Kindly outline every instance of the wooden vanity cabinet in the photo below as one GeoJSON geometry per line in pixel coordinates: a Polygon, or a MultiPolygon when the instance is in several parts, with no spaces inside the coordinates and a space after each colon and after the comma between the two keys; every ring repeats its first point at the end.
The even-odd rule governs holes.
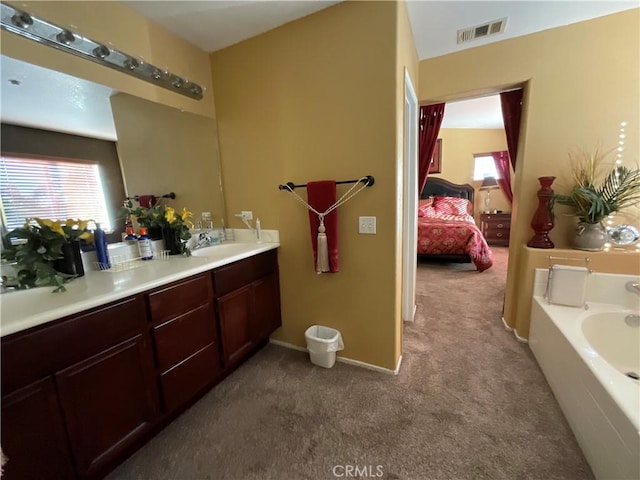
{"type": "Polygon", "coordinates": [[[200,396],[256,350],[280,324],[280,301],[276,249],[87,311],[4,337],[1,342],[2,404],[1,446],[8,459],[3,479],[85,479],[102,478],[177,414],[200,396]]]}
{"type": "Polygon", "coordinates": [[[224,367],[229,368],[237,364],[253,351],[256,347],[266,341],[271,333],[281,325],[277,254],[276,250],[272,250],[228,265],[215,270],[214,275],[215,290],[218,294],[217,303],[224,367]]]}
{"type": "Polygon", "coordinates": [[[202,274],[174,283],[148,294],[151,322],[156,354],[157,370],[162,398],[163,411],[167,413],[177,409],[193,399],[196,395],[214,382],[221,370],[221,366],[216,328],[216,321],[213,303],[214,295],[210,273],[202,274]]]}
{"type": "Polygon", "coordinates": [[[6,467],[7,479],[17,472],[16,478],[67,478],[100,476],[105,468],[123,455],[152,427],[158,416],[157,390],[154,382],[152,348],[148,337],[144,298],[136,296],[34,329],[2,338],[2,447],[9,460],[6,467]],[[76,473],[69,475],[65,451],[70,452],[76,473]],[[60,453],[60,459],[52,465],[46,460],[53,456],[45,451],[60,453]],[[32,443],[25,443],[25,435],[35,435],[39,440],[32,443]]]}

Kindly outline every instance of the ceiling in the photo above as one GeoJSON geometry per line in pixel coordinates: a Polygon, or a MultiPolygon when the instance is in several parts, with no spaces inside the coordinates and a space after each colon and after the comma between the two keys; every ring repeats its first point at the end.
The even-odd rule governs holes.
{"type": "Polygon", "coordinates": [[[114,92],[110,89],[101,85],[20,61],[1,55],[0,60],[0,76],[1,80],[0,97],[1,103],[0,116],[3,123],[8,123],[109,140],[116,140],[116,135],[109,98],[114,92]]]}
{"type": "Polygon", "coordinates": [[[464,128],[491,129],[504,128],[500,99],[500,95],[494,95],[483,97],[446,103],[441,128],[464,128]]]}
{"type": "MultiPolygon", "coordinates": [[[[640,6],[639,0],[616,1],[612,0],[569,1],[565,0],[547,1],[500,0],[496,1],[457,1],[407,0],[407,7],[418,54],[420,60],[564,25],[586,20],[640,6]],[[508,18],[504,33],[461,45],[456,44],[458,29],[470,27],[504,17],[508,18]]],[[[218,50],[333,5],[340,1],[299,0],[295,1],[270,0],[134,1],[122,2],[143,15],[164,26],[179,36],[209,52],[218,50]]]]}
{"type": "MultiPolygon", "coordinates": [[[[604,15],[640,6],[640,1],[430,1],[408,0],[407,5],[419,59],[425,59],[441,55],[604,15]],[[461,45],[455,44],[458,30],[507,16],[507,21],[504,33],[461,45]]],[[[0,118],[5,122],[113,140],[116,136],[108,98],[113,92],[105,87],[1,56],[1,101],[0,118]]],[[[215,51],[338,3],[339,1],[300,0],[296,1],[268,0],[198,1],[126,1],[122,2],[206,51],[215,51]]],[[[498,96],[447,103],[442,128],[502,128],[502,122],[498,96]]]]}

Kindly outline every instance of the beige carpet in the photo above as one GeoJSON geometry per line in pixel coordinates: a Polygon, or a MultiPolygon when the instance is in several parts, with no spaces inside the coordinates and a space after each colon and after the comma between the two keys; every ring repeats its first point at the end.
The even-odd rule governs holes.
{"type": "Polygon", "coordinates": [[[441,480],[456,479],[593,479],[592,475],[528,347],[516,342],[500,321],[506,266],[506,248],[495,249],[496,266],[480,274],[469,264],[419,265],[418,311],[416,321],[405,328],[405,357],[399,376],[386,375],[338,363],[331,369],[312,366],[304,353],[268,345],[110,475],[108,479],[305,479],[372,478],[441,480]]]}

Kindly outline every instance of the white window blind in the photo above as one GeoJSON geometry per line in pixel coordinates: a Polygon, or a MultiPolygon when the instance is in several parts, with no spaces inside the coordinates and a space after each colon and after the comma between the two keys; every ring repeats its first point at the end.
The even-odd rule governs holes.
{"type": "Polygon", "coordinates": [[[55,220],[64,220],[69,218],[92,219],[101,224],[104,230],[111,230],[103,189],[97,163],[72,161],[52,158],[33,158],[3,155],[0,159],[0,194],[4,215],[5,226],[8,231],[23,225],[26,217],[37,217],[55,220]]]}

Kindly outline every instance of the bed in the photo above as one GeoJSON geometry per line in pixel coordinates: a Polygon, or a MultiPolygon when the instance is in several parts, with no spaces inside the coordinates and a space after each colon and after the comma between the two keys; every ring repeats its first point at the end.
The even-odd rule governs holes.
{"type": "Polygon", "coordinates": [[[491,267],[493,263],[492,253],[484,237],[473,220],[474,188],[468,184],[458,185],[441,178],[428,178],[420,198],[418,210],[418,255],[422,257],[447,261],[466,262],[473,262],[477,270],[481,272],[491,267]]]}

